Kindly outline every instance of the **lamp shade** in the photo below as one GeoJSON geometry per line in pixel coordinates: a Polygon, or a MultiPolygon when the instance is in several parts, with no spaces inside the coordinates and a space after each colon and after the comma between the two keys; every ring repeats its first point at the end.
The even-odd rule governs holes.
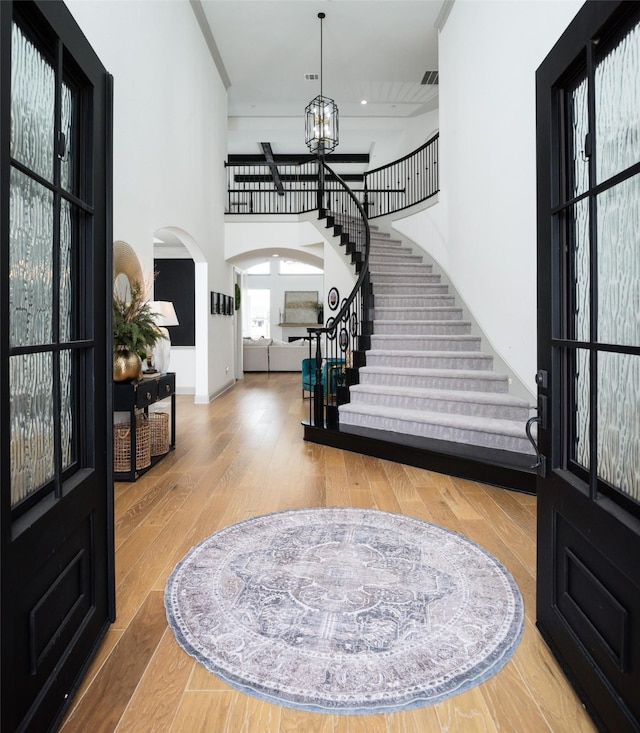
{"type": "Polygon", "coordinates": [[[151,311],[154,315],[154,321],[158,327],[175,326],[180,325],[172,302],[168,301],[150,301],[149,304],[151,311]]]}

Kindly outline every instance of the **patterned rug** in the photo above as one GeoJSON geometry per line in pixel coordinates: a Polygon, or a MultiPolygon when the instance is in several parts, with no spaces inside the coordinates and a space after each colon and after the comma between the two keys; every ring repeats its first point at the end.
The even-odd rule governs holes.
{"type": "Polygon", "coordinates": [[[476,685],[502,668],[517,646],[523,629],[523,603],[514,579],[499,561],[473,542],[444,528],[402,515],[354,508],[301,509],[256,517],[222,529],[193,548],[175,568],[167,583],[164,599],[168,620],[180,645],[208,669],[239,690],[282,705],[327,713],[357,714],[396,711],[431,704],[476,685]]]}

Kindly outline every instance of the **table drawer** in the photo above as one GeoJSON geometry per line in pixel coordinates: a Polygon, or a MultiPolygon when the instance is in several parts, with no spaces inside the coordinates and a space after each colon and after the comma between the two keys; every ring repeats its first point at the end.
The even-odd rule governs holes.
{"type": "Polygon", "coordinates": [[[158,382],[155,380],[148,380],[138,383],[136,391],[136,408],[143,408],[156,401],[158,397],[158,382]]]}
{"type": "Polygon", "coordinates": [[[175,373],[165,374],[159,378],[157,388],[158,386],[157,396],[158,400],[168,397],[175,392],[175,373]]]}

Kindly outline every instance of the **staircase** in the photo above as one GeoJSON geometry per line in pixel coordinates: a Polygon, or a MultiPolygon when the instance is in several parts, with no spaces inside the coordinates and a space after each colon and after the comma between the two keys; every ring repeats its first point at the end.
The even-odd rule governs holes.
{"type": "Polygon", "coordinates": [[[463,311],[424,257],[372,226],[369,268],[374,301],[373,332],[370,349],[366,353],[366,366],[359,368],[359,384],[350,386],[350,402],[339,407],[340,433],[434,450],[530,472],[536,456],[525,432],[525,424],[531,413],[528,401],[509,394],[509,377],[493,370],[493,357],[481,351],[481,337],[472,334],[471,322],[463,319],[463,311]]]}

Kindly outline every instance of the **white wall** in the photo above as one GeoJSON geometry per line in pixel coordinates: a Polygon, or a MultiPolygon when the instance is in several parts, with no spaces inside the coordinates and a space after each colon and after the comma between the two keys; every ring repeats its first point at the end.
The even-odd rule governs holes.
{"type": "Polygon", "coordinates": [[[425,223],[432,230],[424,245],[446,269],[495,349],[533,393],[536,368],[536,204],[535,71],[581,6],[582,0],[497,2],[457,0],[439,37],[441,204],[444,209],[425,223]],[[443,231],[444,240],[439,240],[438,231],[443,231]]]}
{"type": "MultiPolygon", "coordinates": [[[[151,277],[153,269],[153,233],[160,228],[175,227],[188,235],[203,254],[204,263],[196,277],[200,285],[196,305],[197,362],[196,367],[196,401],[205,402],[228,385],[230,378],[224,367],[233,356],[233,319],[215,319],[208,314],[208,291],[232,292],[232,268],[225,263],[223,250],[225,178],[223,164],[226,154],[227,116],[226,93],[188,2],[157,2],[68,0],[67,5],[108,71],[114,75],[114,239],[128,241],[138,253],[146,277],[151,277]]],[[[194,377],[177,372],[177,387],[194,377]]]]}
{"type": "Polygon", "coordinates": [[[324,277],[312,276],[244,276],[246,288],[272,288],[271,315],[271,336],[287,341],[288,335],[295,335],[291,329],[278,329],[279,311],[284,307],[284,290],[318,290],[325,306],[324,321],[330,316],[326,304],[326,295],[330,287],[337,287],[342,298],[349,294],[356,280],[353,267],[334,238],[328,239],[322,222],[315,220],[315,215],[307,216],[266,217],[258,221],[256,216],[229,216],[226,223],[225,252],[232,262],[240,262],[245,254],[263,250],[266,258],[276,249],[280,255],[309,262],[324,269],[324,277]],[[303,286],[306,281],[314,285],[303,286]]]}

